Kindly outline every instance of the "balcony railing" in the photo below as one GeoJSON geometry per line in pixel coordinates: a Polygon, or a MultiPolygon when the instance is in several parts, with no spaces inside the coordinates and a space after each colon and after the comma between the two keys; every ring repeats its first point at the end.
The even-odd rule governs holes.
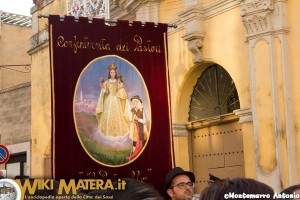
{"type": "Polygon", "coordinates": [[[31,47],[29,48],[33,49],[38,46],[44,43],[49,41],[49,34],[48,27],[39,32],[31,36],[30,41],[30,45],[31,47]]]}

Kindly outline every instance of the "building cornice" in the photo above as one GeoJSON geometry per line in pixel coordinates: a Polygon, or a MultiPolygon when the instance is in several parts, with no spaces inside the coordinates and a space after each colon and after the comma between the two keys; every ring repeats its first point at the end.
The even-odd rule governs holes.
{"type": "Polygon", "coordinates": [[[252,122],[253,120],[252,112],[251,108],[248,108],[244,109],[234,110],[235,116],[236,114],[239,118],[239,123],[241,123],[252,122]]]}
{"type": "Polygon", "coordinates": [[[25,83],[19,84],[12,87],[6,88],[2,90],[0,90],[0,94],[8,92],[15,90],[21,89],[26,87],[30,87],[31,86],[31,82],[27,82],[25,83]]]}
{"type": "Polygon", "coordinates": [[[187,137],[188,135],[188,131],[185,124],[181,123],[174,123],[172,124],[173,136],[178,137],[187,137]]]}
{"type": "Polygon", "coordinates": [[[31,55],[39,51],[44,48],[49,46],[49,41],[45,41],[47,42],[44,42],[38,45],[31,49],[27,52],[30,56],[31,55]]]}
{"type": "Polygon", "coordinates": [[[240,1],[238,0],[219,0],[217,1],[213,1],[207,4],[203,5],[204,12],[204,16],[205,20],[211,18],[220,14],[227,11],[240,6],[240,1]]]}
{"type": "Polygon", "coordinates": [[[118,19],[129,20],[135,18],[137,10],[144,4],[148,2],[153,2],[151,0],[147,1],[148,0],[128,0],[122,1],[118,0],[114,0],[110,2],[110,18],[114,19],[118,19]]]}
{"type": "Polygon", "coordinates": [[[178,27],[177,29],[173,30],[170,31],[170,34],[174,33],[183,29],[184,29],[184,21],[181,19],[184,18],[186,19],[186,21],[190,20],[193,16],[196,18],[195,15],[197,12],[199,17],[200,14],[202,18],[197,17],[198,20],[202,20],[204,21],[208,19],[235,8],[240,6],[240,1],[236,0],[217,0],[219,1],[215,1],[205,4],[203,4],[201,9],[199,6],[195,6],[184,9],[183,11],[178,14],[179,18],[174,20],[168,23],[176,24],[178,27]],[[190,14],[192,10],[195,14],[190,14]]]}
{"type": "Polygon", "coordinates": [[[240,118],[233,113],[232,113],[224,115],[216,116],[215,116],[207,118],[194,121],[193,121],[186,123],[186,126],[188,130],[193,130],[208,127],[215,125],[225,124],[228,123],[236,121],[240,120],[238,119],[240,118]]]}

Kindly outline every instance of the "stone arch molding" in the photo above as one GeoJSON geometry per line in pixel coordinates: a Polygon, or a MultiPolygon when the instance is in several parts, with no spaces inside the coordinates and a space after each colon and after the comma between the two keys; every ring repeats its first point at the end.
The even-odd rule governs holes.
{"type": "Polygon", "coordinates": [[[174,121],[184,123],[188,121],[188,114],[189,110],[190,96],[191,96],[193,91],[193,87],[196,83],[199,77],[207,67],[214,64],[213,62],[207,62],[203,61],[203,62],[193,65],[185,74],[183,80],[178,88],[179,88],[176,99],[175,111],[176,109],[175,117],[174,121]]]}
{"type": "Polygon", "coordinates": [[[270,45],[270,39],[266,37],[262,37],[260,38],[259,38],[253,42],[254,43],[250,45],[252,46],[250,47],[255,48],[258,43],[263,42],[264,42],[268,45],[270,45]]]}
{"type": "MultiPolygon", "coordinates": [[[[175,107],[176,113],[175,113],[173,126],[174,134],[175,135],[180,132],[179,136],[180,135],[184,132],[183,129],[184,124],[188,122],[190,98],[193,92],[194,87],[197,82],[198,79],[201,75],[208,67],[217,63],[213,62],[203,61],[201,63],[197,63],[192,67],[190,69],[184,76],[184,78],[182,82],[179,87],[178,94],[177,94],[175,107]],[[178,131],[176,131],[176,127],[178,127],[178,131]]],[[[253,119],[252,114],[252,109],[249,107],[245,108],[241,108],[237,110],[234,111],[234,114],[239,117],[239,123],[243,123],[252,122],[253,119]]],[[[220,66],[222,66],[221,63],[220,66]]]]}

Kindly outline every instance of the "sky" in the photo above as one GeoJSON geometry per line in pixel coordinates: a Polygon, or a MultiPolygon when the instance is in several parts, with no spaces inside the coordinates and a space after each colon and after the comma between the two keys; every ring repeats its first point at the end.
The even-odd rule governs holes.
{"type": "Polygon", "coordinates": [[[0,0],[0,10],[6,12],[8,12],[21,15],[30,16],[31,16],[30,11],[30,9],[34,6],[33,1],[34,0],[0,0]]]}

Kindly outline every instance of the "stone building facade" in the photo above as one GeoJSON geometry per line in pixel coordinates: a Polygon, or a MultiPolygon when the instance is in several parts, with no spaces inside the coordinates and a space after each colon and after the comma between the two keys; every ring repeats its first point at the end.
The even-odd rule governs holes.
{"type": "Polygon", "coordinates": [[[4,165],[0,165],[0,170],[11,179],[17,175],[30,175],[30,167],[31,131],[31,72],[31,57],[26,53],[29,49],[29,44],[31,35],[31,17],[0,11],[0,95],[0,144],[4,145],[8,148],[10,155],[8,162],[4,165]]]}
{"type": "Polygon", "coordinates": [[[0,68],[0,90],[8,88],[22,83],[29,82],[31,77],[30,73],[30,69],[31,57],[26,53],[29,49],[30,45],[31,29],[31,17],[14,14],[5,12],[0,10],[0,68]]]}
{"type": "MultiPolygon", "coordinates": [[[[300,171],[300,133],[299,129],[300,117],[300,109],[297,103],[300,98],[297,88],[300,83],[299,77],[300,73],[298,55],[300,51],[299,39],[300,27],[295,21],[300,18],[298,10],[300,4],[299,0],[188,0],[142,1],[112,0],[110,4],[110,17],[114,19],[148,21],[176,24],[178,28],[169,28],[168,32],[170,85],[174,148],[176,165],[194,171],[196,178],[196,192],[200,192],[207,183],[209,173],[222,177],[242,176],[256,179],[271,185],[276,191],[300,181],[300,171]]],[[[48,43],[45,41],[29,51],[32,58],[32,141],[37,141],[32,144],[31,176],[45,176],[44,166],[51,136],[51,114],[50,69],[48,43]]],[[[44,0],[32,10],[33,20],[33,34],[43,30],[47,24],[47,18],[38,18],[38,15],[54,14],[65,15],[67,8],[66,1],[44,0]]]]}
{"type": "Polygon", "coordinates": [[[31,88],[30,81],[26,83],[20,84],[6,89],[0,90],[0,119],[1,123],[0,128],[0,143],[8,148],[10,155],[10,157],[5,167],[3,164],[0,169],[6,170],[7,177],[12,178],[18,175],[24,176],[29,175],[30,171],[30,158],[31,130],[31,88]]]}

